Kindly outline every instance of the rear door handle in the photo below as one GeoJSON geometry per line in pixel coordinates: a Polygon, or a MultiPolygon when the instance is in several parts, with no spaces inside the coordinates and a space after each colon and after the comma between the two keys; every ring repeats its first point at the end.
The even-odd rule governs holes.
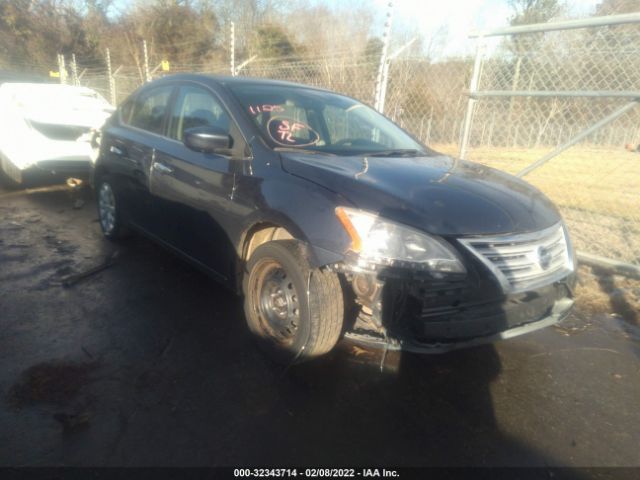
{"type": "Polygon", "coordinates": [[[173,173],[173,169],[160,162],[155,162],[153,165],[154,169],[164,174],[169,174],[173,173]]]}

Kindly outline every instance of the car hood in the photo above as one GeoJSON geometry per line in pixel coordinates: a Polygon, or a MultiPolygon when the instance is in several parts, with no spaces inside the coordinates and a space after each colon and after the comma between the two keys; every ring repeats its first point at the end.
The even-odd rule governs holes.
{"type": "Polygon", "coordinates": [[[286,172],[313,182],[337,193],[353,206],[414,227],[427,232],[440,235],[482,235],[525,232],[543,229],[560,221],[558,210],[542,193],[529,184],[513,176],[482,165],[441,155],[418,157],[378,157],[344,156],[281,152],[282,166],[286,172]]]}
{"type": "Polygon", "coordinates": [[[100,128],[111,115],[113,111],[106,109],[64,110],[53,111],[37,109],[31,109],[23,112],[24,118],[31,122],[35,122],[43,124],[61,126],[78,126],[90,128],[100,128]]]}

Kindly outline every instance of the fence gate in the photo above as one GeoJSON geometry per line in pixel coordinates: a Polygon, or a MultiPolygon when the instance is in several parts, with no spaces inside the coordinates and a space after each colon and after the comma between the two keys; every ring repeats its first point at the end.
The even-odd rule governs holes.
{"type": "Polygon", "coordinates": [[[586,263],[613,268],[619,272],[640,278],[640,114],[640,12],[628,14],[513,27],[474,33],[470,37],[478,40],[460,146],[460,158],[468,158],[514,173],[540,188],[558,205],[571,231],[580,259],[586,263]]]}

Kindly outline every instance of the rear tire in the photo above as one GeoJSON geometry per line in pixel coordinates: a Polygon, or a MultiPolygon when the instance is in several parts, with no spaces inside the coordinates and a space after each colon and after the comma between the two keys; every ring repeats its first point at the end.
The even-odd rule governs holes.
{"type": "Polygon", "coordinates": [[[327,353],[336,345],[341,333],[344,314],[343,293],[337,274],[323,269],[315,269],[310,266],[301,243],[293,240],[268,242],[258,247],[253,253],[247,264],[247,272],[243,281],[245,315],[250,330],[256,337],[262,349],[279,363],[298,363],[327,353]]]}
{"type": "Polygon", "coordinates": [[[121,203],[116,189],[110,176],[104,175],[99,178],[96,184],[96,197],[99,223],[105,237],[110,240],[118,240],[124,238],[128,235],[128,231],[123,221],[122,213],[119,207],[121,203]]]}

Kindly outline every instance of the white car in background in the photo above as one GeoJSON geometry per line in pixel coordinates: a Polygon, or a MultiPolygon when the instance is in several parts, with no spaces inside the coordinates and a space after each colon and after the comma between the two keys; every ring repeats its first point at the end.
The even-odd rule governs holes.
{"type": "Polygon", "coordinates": [[[92,159],[91,137],[94,131],[100,128],[115,109],[99,94],[90,88],[57,84],[19,83],[3,83],[0,87],[0,167],[6,179],[15,184],[21,184],[32,175],[44,174],[62,179],[73,176],[87,176],[90,170],[92,159]]]}

